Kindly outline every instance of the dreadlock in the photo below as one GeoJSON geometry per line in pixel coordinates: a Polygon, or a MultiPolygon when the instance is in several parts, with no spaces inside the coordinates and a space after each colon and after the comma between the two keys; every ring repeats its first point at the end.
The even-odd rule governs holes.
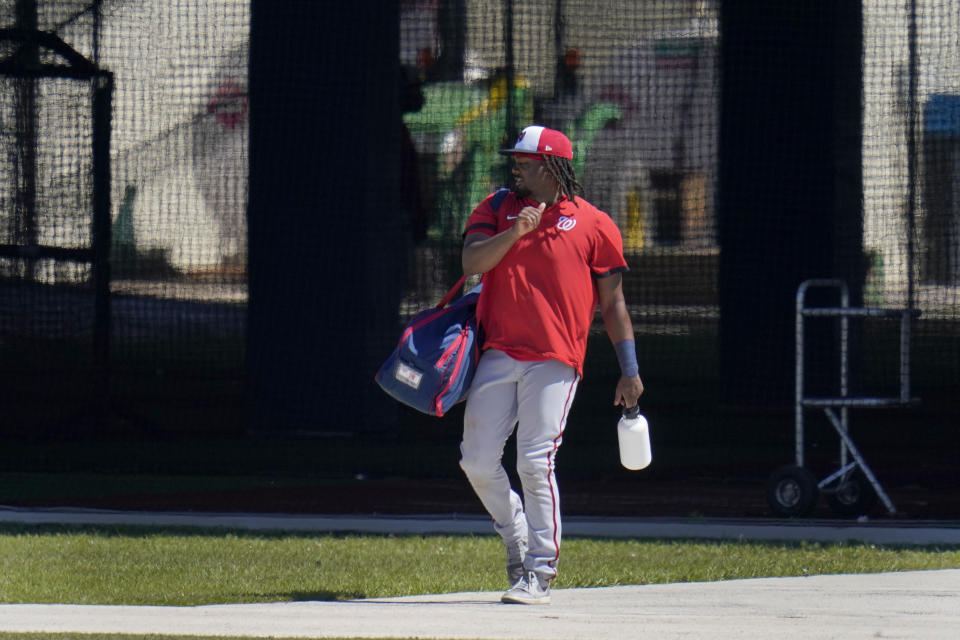
{"type": "Polygon", "coordinates": [[[574,195],[583,195],[583,189],[581,184],[577,181],[571,161],[568,159],[550,155],[544,155],[545,163],[548,170],[558,182],[561,192],[575,204],[574,195]]]}

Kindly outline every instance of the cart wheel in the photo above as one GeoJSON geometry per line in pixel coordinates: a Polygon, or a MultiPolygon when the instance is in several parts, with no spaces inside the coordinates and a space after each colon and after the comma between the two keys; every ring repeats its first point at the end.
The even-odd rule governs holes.
{"type": "Polygon", "coordinates": [[[769,505],[775,514],[784,517],[803,517],[811,511],[818,497],[817,481],[812,472],[801,466],[789,465],[778,469],[771,474],[767,484],[767,497],[769,505]]]}
{"type": "Polygon", "coordinates": [[[875,490],[861,470],[858,469],[839,482],[835,490],[828,493],[828,501],[832,509],[839,514],[846,517],[854,517],[867,514],[876,503],[877,495],[875,490]]]}

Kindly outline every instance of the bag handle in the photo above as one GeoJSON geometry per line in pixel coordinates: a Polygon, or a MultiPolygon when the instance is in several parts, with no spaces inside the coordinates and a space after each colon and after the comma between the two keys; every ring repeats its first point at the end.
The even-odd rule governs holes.
{"type": "Polygon", "coordinates": [[[463,275],[437,305],[437,308],[443,308],[453,300],[458,291],[462,291],[462,288],[466,280],[467,276],[463,275]]]}

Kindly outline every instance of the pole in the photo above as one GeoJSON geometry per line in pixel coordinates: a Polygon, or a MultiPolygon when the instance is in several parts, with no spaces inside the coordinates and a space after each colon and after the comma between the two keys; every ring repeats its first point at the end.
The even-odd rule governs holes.
{"type": "Polygon", "coordinates": [[[908,30],[909,69],[907,105],[908,187],[908,198],[906,215],[907,233],[906,259],[907,283],[907,311],[912,312],[915,303],[914,278],[915,244],[916,186],[917,142],[916,144],[918,60],[917,41],[917,0],[910,0],[910,10],[908,30]]]}
{"type": "Polygon", "coordinates": [[[508,142],[517,138],[518,132],[515,126],[515,110],[514,97],[515,75],[514,42],[514,21],[513,0],[507,0],[505,5],[504,28],[505,63],[505,76],[507,84],[506,93],[506,130],[508,142]]]}
{"type": "Polygon", "coordinates": [[[564,21],[563,16],[563,5],[562,0],[555,0],[554,24],[555,38],[554,44],[555,48],[554,65],[555,63],[554,88],[554,98],[559,99],[561,95],[561,77],[563,66],[563,59],[565,54],[563,46],[564,21]]]}
{"type": "MultiPolygon", "coordinates": [[[[15,240],[18,244],[34,248],[38,242],[36,206],[37,184],[37,106],[36,102],[37,82],[32,76],[15,79],[16,95],[16,145],[18,158],[15,162],[15,174],[19,177],[15,203],[15,218],[19,218],[16,224],[15,240]]],[[[17,0],[15,6],[17,27],[23,31],[34,32],[38,29],[38,18],[36,0],[17,0]]],[[[39,66],[39,46],[34,42],[25,42],[18,53],[20,67],[30,69],[39,66]]],[[[24,280],[29,283],[35,280],[36,259],[26,258],[24,280]]]]}
{"type": "Polygon", "coordinates": [[[93,121],[93,217],[92,234],[94,255],[92,268],[94,285],[95,308],[94,331],[94,356],[99,378],[99,398],[106,404],[110,380],[110,343],[111,321],[110,277],[111,217],[110,206],[110,152],[113,79],[109,72],[100,72],[92,79],[93,87],[92,117],[93,121]]]}

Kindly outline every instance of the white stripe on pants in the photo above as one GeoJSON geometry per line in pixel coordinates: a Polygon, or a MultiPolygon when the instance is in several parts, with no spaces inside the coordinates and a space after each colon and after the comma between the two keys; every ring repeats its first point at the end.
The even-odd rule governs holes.
{"type": "Polygon", "coordinates": [[[561,536],[560,505],[554,470],[555,453],[560,444],[579,378],[574,368],[555,360],[529,362],[516,360],[500,351],[489,349],[481,357],[466,403],[460,465],[477,495],[493,519],[495,529],[508,544],[526,536],[529,544],[524,566],[548,580],[555,576],[561,536]],[[523,502],[513,490],[501,460],[506,442],[516,426],[517,436],[517,470],[523,489],[523,502]]]}

